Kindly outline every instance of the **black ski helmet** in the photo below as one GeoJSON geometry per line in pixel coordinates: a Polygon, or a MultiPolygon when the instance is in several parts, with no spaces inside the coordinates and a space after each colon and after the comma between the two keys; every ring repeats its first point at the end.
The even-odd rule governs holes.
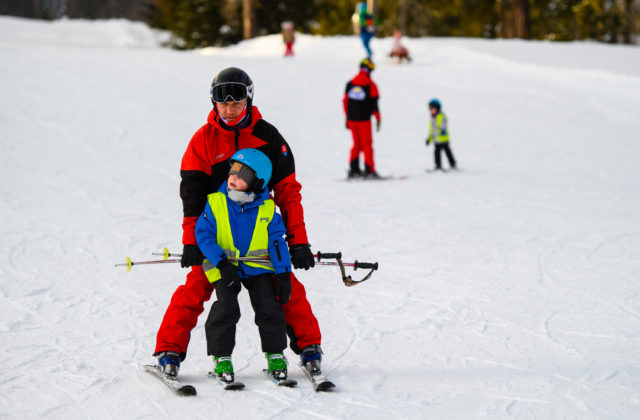
{"type": "Polygon", "coordinates": [[[212,104],[215,106],[216,102],[226,102],[228,98],[238,102],[245,99],[247,100],[247,109],[251,110],[252,101],[254,93],[254,87],[253,82],[247,73],[240,69],[234,67],[230,67],[220,71],[212,80],[210,92],[212,104]]]}

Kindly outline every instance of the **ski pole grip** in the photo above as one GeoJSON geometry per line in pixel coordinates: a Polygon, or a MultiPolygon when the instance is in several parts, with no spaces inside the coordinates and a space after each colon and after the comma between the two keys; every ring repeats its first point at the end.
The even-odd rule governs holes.
{"type": "Polygon", "coordinates": [[[317,253],[317,260],[320,261],[322,260],[320,259],[340,259],[343,257],[342,256],[341,252],[335,253],[321,253],[319,250],[317,253]]]}
{"type": "Polygon", "coordinates": [[[366,269],[370,269],[377,270],[378,268],[378,264],[377,262],[373,263],[361,262],[355,261],[354,266],[354,270],[356,270],[359,268],[366,269]]]}

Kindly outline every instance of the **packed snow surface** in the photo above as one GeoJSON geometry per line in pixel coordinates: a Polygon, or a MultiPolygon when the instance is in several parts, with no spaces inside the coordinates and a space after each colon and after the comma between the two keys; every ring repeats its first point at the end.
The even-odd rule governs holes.
{"type": "Polygon", "coordinates": [[[295,58],[285,60],[280,36],[267,36],[230,47],[178,52],[158,46],[163,35],[124,20],[39,22],[0,17],[0,334],[0,418],[23,419],[242,419],[499,419],[632,419],[640,410],[640,48],[597,44],[458,39],[405,39],[414,62],[398,66],[387,59],[392,39],[373,39],[377,68],[373,75],[381,93],[382,128],[374,137],[378,172],[408,178],[381,182],[344,182],[351,137],[345,127],[341,101],[345,84],[356,72],[364,51],[357,37],[297,37],[295,58]],[[210,108],[209,83],[215,73],[229,65],[244,68],[256,83],[255,103],[289,142],[296,158],[309,237],[314,251],[342,251],[345,260],[378,261],[381,267],[368,282],[347,289],[333,266],[297,272],[323,330],[324,372],[339,385],[333,393],[316,394],[295,365],[296,357],[289,349],[290,376],[300,382],[296,389],[279,389],[261,375],[265,362],[246,292],[241,293],[242,313],[234,356],[237,377],[247,384],[245,392],[225,392],[206,375],[212,364],[206,353],[202,315],[179,376],[199,390],[196,398],[177,398],[140,366],[152,362],[156,332],[174,289],[183,282],[187,271],[176,265],[135,266],[131,272],[113,266],[128,257],[145,261],[165,246],[180,253],[182,207],[178,192],[180,159],[192,134],[203,124],[210,108]],[[438,97],[449,119],[452,146],[461,171],[427,174],[433,163],[432,147],[425,146],[428,99],[438,97]]]}

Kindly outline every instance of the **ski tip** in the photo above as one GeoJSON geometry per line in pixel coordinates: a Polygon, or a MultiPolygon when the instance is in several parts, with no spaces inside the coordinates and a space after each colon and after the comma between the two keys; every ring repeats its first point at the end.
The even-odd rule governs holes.
{"type": "Polygon", "coordinates": [[[282,387],[292,388],[297,386],[297,381],[292,379],[288,379],[284,380],[281,380],[277,382],[278,386],[284,386],[282,387]]]}
{"type": "Polygon", "coordinates": [[[316,392],[323,392],[332,391],[336,386],[333,382],[329,381],[325,381],[317,385],[315,389],[316,392]]]}
{"type": "Polygon", "coordinates": [[[190,385],[185,385],[175,391],[177,394],[183,396],[193,396],[197,395],[197,392],[194,386],[190,385]]]}
{"type": "Polygon", "coordinates": [[[230,384],[229,384],[224,387],[225,390],[241,390],[245,388],[245,387],[244,383],[239,382],[235,382],[230,384]]]}

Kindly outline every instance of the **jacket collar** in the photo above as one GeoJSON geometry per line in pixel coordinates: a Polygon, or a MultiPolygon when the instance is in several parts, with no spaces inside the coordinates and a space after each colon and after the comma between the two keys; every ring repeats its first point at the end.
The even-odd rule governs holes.
{"type": "MultiPolygon", "coordinates": [[[[208,113],[207,122],[216,129],[227,131],[234,131],[234,128],[227,126],[221,119],[214,108],[208,113]]],[[[258,121],[262,119],[261,114],[256,106],[252,106],[251,112],[248,113],[251,119],[249,123],[244,122],[239,125],[240,130],[247,130],[252,131],[254,126],[258,121]]]]}
{"type": "MultiPolygon", "coordinates": [[[[248,208],[255,207],[259,206],[264,203],[265,200],[270,199],[269,192],[265,189],[260,193],[256,194],[255,199],[251,202],[244,204],[245,209],[248,208]]],[[[217,191],[224,194],[228,198],[227,202],[230,202],[234,205],[239,207],[239,205],[228,197],[227,192],[228,185],[226,179],[217,191]]]]}

